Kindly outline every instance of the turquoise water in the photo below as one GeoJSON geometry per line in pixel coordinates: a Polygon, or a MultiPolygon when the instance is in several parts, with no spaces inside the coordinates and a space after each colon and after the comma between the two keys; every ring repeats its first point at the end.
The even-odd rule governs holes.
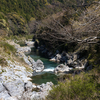
{"type": "Polygon", "coordinates": [[[45,82],[50,82],[50,81],[54,83],[55,84],[57,84],[57,77],[54,73],[53,71],[55,67],[57,67],[58,64],[50,61],[48,59],[40,57],[41,56],[37,55],[39,54],[32,51],[29,55],[35,60],[35,61],[39,59],[43,62],[45,67],[43,71],[43,72],[33,74],[32,78],[32,82],[38,84],[47,83],[45,82]]]}

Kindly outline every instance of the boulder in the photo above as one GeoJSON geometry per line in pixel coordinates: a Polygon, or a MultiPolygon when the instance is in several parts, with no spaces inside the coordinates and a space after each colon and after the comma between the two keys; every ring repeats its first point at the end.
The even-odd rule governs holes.
{"type": "Polygon", "coordinates": [[[47,96],[49,92],[52,88],[53,84],[52,82],[47,82],[45,85],[44,83],[42,84],[37,86],[38,90],[39,89],[41,90],[38,92],[33,91],[31,98],[31,100],[44,100],[46,96],[47,96]]]}
{"type": "Polygon", "coordinates": [[[30,47],[34,47],[34,42],[32,41],[25,41],[25,44],[30,47]]]}
{"type": "Polygon", "coordinates": [[[54,58],[52,58],[48,61],[56,62],[55,56],[54,58]]]}
{"type": "Polygon", "coordinates": [[[39,58],[36,62],[36,67],[35,68],[36,70],[34,71],[39,72],[43,71],[44,67],[43,63],[39,58]]]}
{"type": "Polygon", "coordinates": [[[32,82],[28,81],[29,82],[24,83],[24,90],[30,92],[32,91],[33,85],[32,87],[32,82]]]}
{"type": "Polygon", "coordinates": [[[61,58],[61,56],[62,55],[58,54],[56,56],[50,59],[50,61],[55,62],[60,62],[61,58]]]}
{"type": "Polygon", "coordinates": [[[74,68],[78,69],[84,69],[86,67],[84,66],[78,66],[74,68]]]}
{"type": "Polygon", "coordinates": [[[68,72],[73,68],[70,68],[67,66],[63,64],[61,64],[57,66],[54,70],[54,71],[57,75],[57,73],[63,73],[68,72]]]}
{"type": "Polygon", "coordinates": [[[62,55],[58,54],[55,56],[56,62],[60,62],[61,56],[62,55]]]}
{"type": "Polygon", "coordinates": [[[78,59],[78,55],[77,54],[73,54],[73,61],[76,61],[78,59]]]}
{"type": "Polygon", "coordinates": [[[71,57],[68,53],[65,52],[62,52],[60,62],[64,62],[62,63],[69,61],[67,60],[72,59],[72,55],[71,57]]]}
{"type": "Polygon", "coordinates": [[[70,64],[74,62],[72,61],[74,60],[70,59],[68,61],[67,59],[67,64],[70,64]]]}

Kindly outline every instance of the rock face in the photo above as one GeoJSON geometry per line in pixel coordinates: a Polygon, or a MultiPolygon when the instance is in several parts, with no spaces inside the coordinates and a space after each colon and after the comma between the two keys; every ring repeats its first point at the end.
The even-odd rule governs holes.
{"type": "MultiPolygon", "coordinates": [[[[44,97],[48,95],[48,91],[52,89],[51,88],[53,84],[52,82],[47,82],[46,84],[38,85],[33,85],[32,82],[28,81],[31,79],[27,76],[32,76],[32,71],[27,71],[25,67],[23,66],[21,66],[17,63],[19,62],[14,62],[8,61],[8,66],[10,67],[4,67],[0,68],[4,71],[0,74],[0,99],[3,100],[31,100],[36,99],[38,100],[46,98],[44,97]],[[34,91],[35,88],[38,88],[39,90],[38,92],[34,91]]],[[[43,62],[39,61],[37,62],[41,62],[41,63],[43,62]]]]}
{"type": "Polygon", "coordinates": [[[26,47],[22,47],[18,44],[17,44],[13,41],[8,41],[9,44],[13,45],[16,49],[19,54],[21,52],[27,54],[31,52],[31,48],[27,46],[26,47]]]}
{"type": "MultiPolygon", "coordinates": [[[[28,65],[32,67],[35,72],[39,72],[43,71],[44,67],[43,62],[41,60],[37,60],[36,63],[29,55],[28,57],[24,54],[29,53],[31,52],[31,48],[29,47],[20,47],[20,45],[15,43],[16,42],[8,41],[11,45],[14,45],[17,50],[16,56],[17,55],[20,57],[24,59],[24,60],[28,65]]],[[[28,41],[27,40],[27,42],[28,42],[28,41]]]]}
{"type": "MultiPolygon", "coordinates": [[[[21,98],[21,96],[25,90],[24,89],[24,83],[28,82],[26,83],[28,83],[31,78],[27,77],[30,76],[32,76],[32,72],[31,68],[30,71],[26,71],[28,70],[23,66],[19,64],[20,63],[13,61],[15,62],[7,61],[8,62],[8,66],[10,67],[5,66],[7,67],[1,67],[2,73],[1,71],[0,78],[0,99],[2,98],[4,100],[19,100],[17,99],[21,98]]],[[[27,84],[26,87],[28,87],[27,84]]]]}

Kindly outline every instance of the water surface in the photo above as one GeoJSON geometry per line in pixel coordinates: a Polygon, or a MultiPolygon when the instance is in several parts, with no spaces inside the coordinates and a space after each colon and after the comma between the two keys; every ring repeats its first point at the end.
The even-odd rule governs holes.
{"type": "Polygon", "coordinates": [[[33,51],[29,54],[36,62],[39,58],[44,64],[44,68],[45,67],[43,71],[44,72],[34,73],[34,75],[32,77],[32,82],[38,84],[47,83],[45,82],[50,82],[50,81],[54,83],[55,84],[57,84],[57,77],[54,73],[54,71],[53,73],[55,66],[56,68],[58,64],[50,61],[47,59],[39,56],[38,53],[37,53],[32,50],[33,51]]]}

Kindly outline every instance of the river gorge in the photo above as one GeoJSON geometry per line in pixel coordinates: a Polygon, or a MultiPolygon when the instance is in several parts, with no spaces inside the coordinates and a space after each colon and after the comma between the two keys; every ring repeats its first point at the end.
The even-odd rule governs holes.
{"type": "MultiPolygon", "coordinates": [[[[93,66],[88,64],[88,63],[82,55],[84,54],[84,52],[74,53],[72,54],[64,52],[61,54],[56,54],[53,58],[49,59],[44,58],[39,55],[38,52],[34,52],[34,48],[24,44],[25,45],[20,45],[11,40],[9,40],[5,42],[13,46],[16,50],[15,54],[17,58],[17,60],[11,59],[6,59],[7,65],[3,66],[4,67],[0,66],[0,93],[1,99],[6,100],[32,100],[37,99],[35,100],[45,99],[49,92],[52,88],[53,85],[57,85],[58,81],[57,82],[59,73],[64,74],[73,74],[71,75],[79,74],[85,68],[86,70],[90,70],[92,67],[93,66]],[[58,62],[65,61],[65,63],[54,63],[57,62],[58,62]],[[17,61],[18,59],[22,61],[17,61]],[[51,62],[54,61],[56,61],[55,62],[51,62]]],[[[33,47],[34,42],[32,41],[27,41],[27,43],[33,43],[32,45],[33,47]]]]}

